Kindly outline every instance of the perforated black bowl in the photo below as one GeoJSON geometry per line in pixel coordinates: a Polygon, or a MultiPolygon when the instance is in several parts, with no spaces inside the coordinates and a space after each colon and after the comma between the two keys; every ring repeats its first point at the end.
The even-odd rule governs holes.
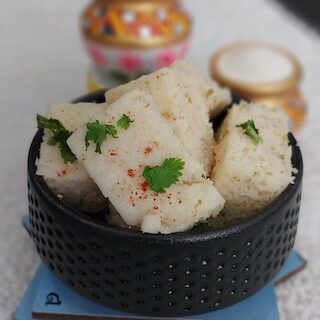
{"type": "MultiPolygon", "coordinates": [[[[246,298],[260,289],[277,273],[286,260],[294,244],[297,228],[301,194],[303,165],[300,151],[291,133],[290,140],[293,149],[292,163],[298,170],[294,184],[289,186],[272,204],[256,216],[242,223],[222,229],[206,232],[193,231],[166,235],[151,235],[112,226],[96,220],[63,204],[51,191],[42,178],[35,175],[35,161],[38,155],[43,132],[38,131],[31,145],[28,161],[28,186],[31,235],[42,261],[68,286],[85,297],[115,309],[139,314],[155,316],[184,316],[211,311],[229,306],[246,298]]],[[[103,93],[98,93],[79,99],[83,101],[103,102],[103,93]]]]}

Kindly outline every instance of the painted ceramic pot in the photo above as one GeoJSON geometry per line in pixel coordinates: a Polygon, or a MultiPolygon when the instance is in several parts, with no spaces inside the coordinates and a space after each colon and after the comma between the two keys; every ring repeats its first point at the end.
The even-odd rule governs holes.
{"type": "Polygon", "coordinates": [[[295,56],[283,48],[272,44],[256,42],[240,42],[232,44],[221,49],[214,55],[211,61],[211,74],[214,79],[222,85],[230,88],[234,94],[249,100],[260,102],[270,107],[281,107],[285,109],[291,120],[291,131],[295,132],[304,124],[307,111],[307,107],[300,89],[303,72],[301,65],[295,56]]]}
{"type": "Polygon", "coordinates": [[[81,19],[81,28],[87,52],[94,64],[105,76],[117,83],[125,82],[151,72],[159,68],[169,65],[175,60],[186,56],[191,30],[191,20],[178,1],[171,0],[94,0],[83,13],[81,19]]]}

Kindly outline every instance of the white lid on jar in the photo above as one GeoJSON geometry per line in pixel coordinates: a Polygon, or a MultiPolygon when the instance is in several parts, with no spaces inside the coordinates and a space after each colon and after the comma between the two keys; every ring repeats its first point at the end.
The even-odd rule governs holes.
{"type": "Polygon", "coordinates": [[[223,85],[228,86],[236,91],[241,91],[274,92],[286,90],[296,85],[300,81],[302,72],[300,65],[296,58],[288,51],[277,46],[265,43],[255,42],[238,42],[223,48],[216,53],[212,58],[211,73],[214,78],[223,85]]]}

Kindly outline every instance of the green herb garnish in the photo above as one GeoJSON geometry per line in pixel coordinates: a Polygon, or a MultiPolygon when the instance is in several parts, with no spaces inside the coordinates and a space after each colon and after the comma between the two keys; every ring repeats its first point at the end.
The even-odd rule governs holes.
{"type": "Polygon", "coordinates": [[[131,81],[132,80],[130,76],[127,73],[115,70],[112,70],[109,75],[110,75],[111,79],[112,79],[120,84],[124,84],[131,81]]]}
{"type": "Polygon", "coordinates": [[[164,161],[162,165],[153,167],[147,166],[144,169],[143,176],[147,181],[149,185],[151,190],[160,193],[165,193],[165,189],[170,187],[173,184],[177,182],[182,175],[182,171],[184,168],[185,162],[179,159],[173,158],[169,158],[164,161]]]}
{"type": "Polygon", "coordinates": [[[195,225],[192,229],[192,230],[201,231],[207,231],[214,228],[216,225],[214,219],[215,218],[208,218],[208,219],[195,225]]]}
{"type": "Polygon", "coordinates": [[[256,144],[262,143],[263,141],[262,137],[259,134],[259,130],[256,128],[253,120],[248,120],[248,121],[239,125],[236,125],[236,127],[241,127],[243,130],[245,135],[249,136],[256,144]]]}
{"type": "Polygon", "coordinates": [[[48,138],[47,145],[58,145],[60,152],[61,156],[65,163],[69,162],[73,163],[76,159],[76,158],[67,144],[67,139],[71,136],[72,132],[68,131],[59,120],[51,118],[46,118],[37,113],[37,121],[39,129],[46,129],[50,130],[53,134],[52,136],[48,138]]]}
{"type": "Polygon", "coordinates": [[[112,125],[105,124],[101,124],[97,119],[95,122],[87,123],[87,130],[85,138],[86,149],[89,145],[89,141],[94,141],[92,142],[96,143],[96,147],[95,152],[101,154],[101,147],[102,143],[106,140],[108,134],[110,134],[113,138],[117,138],[117,129],[112,125]]]}
{"type": "Polygon", "coordinates": [[[127,115],[123,114],[121,118],[117,121],[117,126],[125,130],[127,130],[132,122],[134,121],[130,119],[127,115]]]}

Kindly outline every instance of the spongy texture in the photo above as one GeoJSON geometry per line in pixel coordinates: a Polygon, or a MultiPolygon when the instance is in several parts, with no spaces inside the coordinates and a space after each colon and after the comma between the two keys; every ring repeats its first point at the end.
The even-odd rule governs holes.
{"type": "Polygon", "coordinates": [[[292,174],[293,170],[291,160],[292,149],[288,144],[288,119],[285,113],[282,109],[271,109],[261,105],[253,103],[242,102],[232,107],[222,125],[217,136],[217,145],[215,149],[216,157],[216,163],[212,175],[212,179],[215,185],[226,201],[225,207],[223,212],[227,219],[232,219],[250,216],[254,214],[266,206],[278,196],[292,181],[292,174]],[[259,134],[263,139],[262,143],[257,144],[248,136],[244,134],[244,129],[236,126],[252,119],[259,132],[259,134]]]}
{"type": "MultiPolygon", "coordinates": [[[[78,160],[72,163],[64,163],[59,150],[58,146],[47,145],[47,141],[51,134],[47,128],[44,132],[43,141],[40,148],[40,156],[36,163],[37,167],[36,174],[43,177],[54,193],[63,199],[67,203],[83,211],[90,213],[94,213],[106,208],[105,199],[102,195],[99,189],[78,160]]],[[[61,121],[66,129],[73,132],[87,122],[97,113],[105,109],[106,105],[104,104],[78,103],[80,104],[57,104],[50,107],[48,116],[61,121]]]]}
{"type": "Polygon", "coordinates": [[[229,89],[220,87],[216,82],[207,78],[204,74],[198,67],[183,60],[176,60],[171,66],[170,68],[176,71],[181,73],[184,78],[184,80],[189,82],[191,86],[196,87],[203,98],[208,109],[210,117],[212,118],[216,116],[223,111],[226,107],[230,105],[232,100],[231,93],[229,89]]]}
{"type": "Polygon", "coordinates": [[[138,226],[143,232],[156,233],[168,233],[188,230],[197,222],[212,216],[216,216],[223,207],[224,201],[213,185],[212,181],[202,178],[204,172],[200,163],[195,160],[178,138],[153,102],[152,97],[140,90],[133,90],[123,96],[101,113],[96,115],[95,119],[107,124],[113,124],[125,113],[133,122],[127,130],[118,129],[118,138],[108,137],[101,146],[102,154],[96,153],[93,142],[87,149],[85,143],[86,127],[79,128],[68,140],[68,144],[74,153],[82,162],[87,171],[99,187],[103,194],[107,197],[126,223],[131,226],[138,226]],[[166,158],[179,158],[185,162],[183,173],[178,183],[171,186],[163,194],[152,192],[143,176],[144,167],[161,165],[166,158]]]}
{"type": "Polygon", "coordinates": [[[129,83],[111,90],[106,93],[106,103],[111,104],[124,94],[134,89],[141,89],[152,96],[163,117],[168,121],[175,133],[196,160],[203,164],[205,171],[209,174],[211,170],[213,159],[214,134],[210,123],[209,122],[208,107],[199,87],[194,83],[197,83],[199,77],[193,75],[193,72],[189,72],[183,71],[177,68],[164,68],[129,83]]]}

